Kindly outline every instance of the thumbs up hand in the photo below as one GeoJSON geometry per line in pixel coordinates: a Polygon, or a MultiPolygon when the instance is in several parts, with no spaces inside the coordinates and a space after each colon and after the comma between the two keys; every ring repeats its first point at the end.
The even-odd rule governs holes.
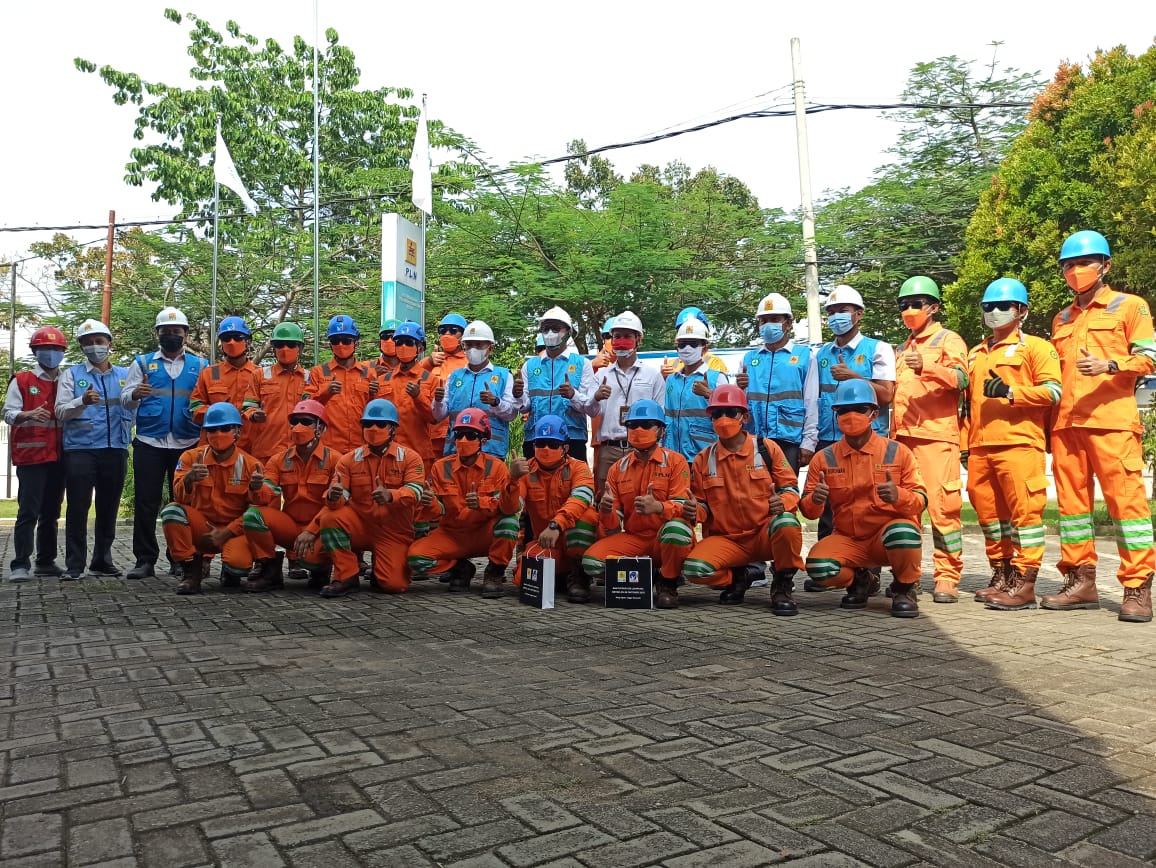
{"type": "Polygon", "coordinates": [[[603,494],[599,501],[599,508],[600,512],[608,514],[614,512],[614,498],[608,486],[604,490],[603,494]]]}
{"type": "Polygon", "coordinates": [[[489,389],[488,385],[486,385],[478,396],[481,403],[487,406],[496,406],[498,403],[498,399],[489,389]]]}
{"type": "Polygon", "coordinates": [[[709,398],[711,394],[711,390],[705,376],[697,379],[692,387],[692,393],[700,397],[709,398]]]}
{"type": "Polygon", "coordinates": [[[514,397],[520,399],[524,393],[524,383],[520,369],[514,373],[512,389],[514,397]]]}
{"type": "Polygon", "coordinates": [[[655,498],[654,493],[654,487],[651,483],[647,488],[646,494],[636,497],[634,505],[636,512],[642,515],[654,515],[662,513],[663,509],[663,503],[655,498]]]}
{"type": "Polygon", "coordinates": [[[428,482],[423,484],[423,489],[420,501],[423,507],[428,507],[433,504],[434,497],[434,493],[428,482]]]}
{"type": "Polygon", "coordinates": [[[411,381],[405,385],[405,393],[410,397],[415,399],[419,397],[420,393],[420,387],[418,381],[411,381]]]}
{"type": "Polygon", "coordinates": [[[1099,358],[1090,354],[1087,349],[1081,349],[1081,357],[1077,362],[1077,369],[1082,375],[1089,376],[1096,376],[1110,372],[1110,366],[1108,361],[1099,358]]]}
{"type": "Polygon", "coordinates": [[[841,382],[859,377],[845,364],[842,353],[837,355],[838,363],[831,367],[831,374],[834,380],[841,382]]]}
{"type": "Polygon", "coordinates": [[[258,465],[251,475],[249,485],[250,490],[257,491],[261,488],[265,480],[261,467],[258,465]]]}
{"type": "Polygon", "coordinates": [[[558,387],[558,392],[560,395],[568,400],[574,396],[575,390],[570,382],[564,380],[558,387]]]}
{"type": "Polygon", "coordinates": [[[820,471],[818,475],[818,481],[811,491],[811,495],[813,502],[820,505],[824,504],[828,501],[830,490],[825,481],[825,471],[820,471]]]}
{"type": "Polygon", "coordinates": [[[440,403],[445,400],[446,392],[444,385],[439,385],[434,389],[433,398],[435,402],[440,403]]]}
{"type": "Polygon", "coordinates": [[[344,496],[345,492],[340,476],[335,476],[327,492],[327,498],[331,503],[335,503],[341,500],[344,496]]]}
{"type": "Polygon", "coordinates": [[[669,356],[665,356],[661,366],[661,374],[665,379],[675,372],[675,365],[673,359],[669,356]]]}
{"type": "Polygon", "coordinates": [[[769,514],[774,517],[781,515],[785,512],[785,505],[781,497],[778,492],[772,490],[768,500],[769,506],[769,514]]]}
{"type": "Polygon", "coordinates": [[[735,378],[735,382],[738,387],[744,391],[749,387],[750,379],[749,375],[745,367],[740,370],[740,371],[735,378]]]}
{"type": "Polygon", "coordinates": [[[686,522],[693,526],[698,522],[698,504],[692,493],[683,504],[683,517],[686,522]]]}
{"type": "Polygon", "coordinates": [[[480,500],[477,489],[477,485],[473,484],[466,495],[465,500],[466,506],[471,509],[480,509],[480,500]]]}
{"type": "Polygon", "coordinates": [[[99,393],[92,384],[88,388],[82,395],[82,401],[84,405],[93,405],[99,403],[101,399],[99,393]]]}
{"type": "Polygon", "coordinates": [[[876,485],[876,493],[880,500],[885,503],[892,504],[897,503],[899,495],[898,488],[893,480],[890,470],[887,470],[885,476],[886,482],[876,485]]]}
{"type": "Polygon", "coordinates": [[[379,477],[375,477],[375,487],[372,492],[372,496],[375,503],[379,505],[385,505],[391,503],[393,499],[393,492],[384,487],[379,477]]]}
{"type": "Polygon", "coordinates": [[[517,457],[510,463],[510,475],[511,479],[516,481],[529,474],[531,469],[527,459],[523,457],[517,457]]]}
{"type": "Polygon", "coordinates": [[[923,359],[921,354],[914,350],[910,350],[903,355],[903,360],[909,369],[919,375],[923,369],[923,359]]]}

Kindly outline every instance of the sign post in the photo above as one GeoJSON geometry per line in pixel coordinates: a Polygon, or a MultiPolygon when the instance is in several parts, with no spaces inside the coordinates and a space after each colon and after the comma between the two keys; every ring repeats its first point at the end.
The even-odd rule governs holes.
{"type": "Polygon", "coordinates": [[[413,321],[424,325],[424,278],[425,258],[424,241],[420,227],[396,214],[388,213],[383,215],[382,238],[382,273],[381,322],[392,319],[413,321]]]}

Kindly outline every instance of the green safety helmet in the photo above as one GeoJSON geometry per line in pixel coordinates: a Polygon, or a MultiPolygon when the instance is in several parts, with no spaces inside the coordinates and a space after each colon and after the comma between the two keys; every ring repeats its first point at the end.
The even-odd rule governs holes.
{"type": "Polygon", "coordinates": [[[940,289],[933,279],[925,276],[913,276],[906,280],[900,288],[898,295],[899,299],[912,296],[927,296],[937,301],[941,301],[940,289]]]}
{"type": "Polygon", "coordinates": [[[379,332],[379,336],[383,336],[387,334],[391,334],[395,332],[397,328],[401,323],[401,321],[397,319],[388,319],[383,322],[379,332]]]}
{"type": "Polygon", "coordinates": [[[300,326],[291,322],[281,322],[274,328],[271,339],[277,341],[292,341],[304,344],[304,333],[300,326]]]}

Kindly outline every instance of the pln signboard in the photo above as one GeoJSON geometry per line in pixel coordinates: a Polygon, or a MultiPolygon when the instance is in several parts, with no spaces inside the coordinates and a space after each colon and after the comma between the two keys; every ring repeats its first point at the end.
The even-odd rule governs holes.
{"type": "Polygon", "coordinates": [[[392,319],[413,321],[424,325],[424,278],[425,254],[421,230],[418,226],[396,214],[384,214],[382,230],[382,307],[381,322],[392,319]]]}

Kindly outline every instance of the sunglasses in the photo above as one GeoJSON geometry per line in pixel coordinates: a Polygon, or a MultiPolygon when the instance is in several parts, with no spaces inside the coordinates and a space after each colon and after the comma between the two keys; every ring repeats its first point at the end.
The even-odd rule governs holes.
{"type": "Polygon", "coordinates": [[[628,421],[625,426],[628,429],[649,429],[661,427],[662,423],[652,420],[628,421]]]}
{"type": "Polygon", "coordinates": [[[460,335],[465,332],[462,328],[454,326],[442,326],[437,329],[437,333],[440,335],[444,335],[451,334],[460,335]]]}
{"type": "Polygon", "coordinates": [[[290,425],[303,425],[314,426],[318,420],[311,416],[290,416],[288,420],[290,425]]]}
{"type": "Polygon", "coordinates": [[[739,418],[742,416],[743,410],[739,408],[719,408],[710,410],[710,416],[712,419],[729,418],[739,418]]]}
{"type": "Polygon", "coordinates": [[[329,340],[330,345],[351,345],[356,343],[356,339],[352,337],[340,336],[332,337],[329,340]]]}
{"type": "Polygon", "coordinates": [[[238,332],[229,332],[220,335],[220,341],[225,342],[231,341],[238,342],[243,342],[249,340],[248,336],[238,332]]]}
{"type": "Polygon", "coordinates": [[[910,309],[921,309],[927,305],[923,300],[915,299],[905,299],[898,302],[898,308],[901,312],[910,309]]]}
{"type": "Polygon", "coordinates": [[[981,303],[981,308],[983,312],[1003,311],[1007,311],[1011,310],[1012,306],[1016,302],[1008,301],[1000,301],[998,302],[987,302],[981,303]]]}
{"type": "Polygon", "coordinates": [[[361,423],[362,428],[386,428],[391,426],[395,426],[395,423],[384,420],[363,420],[361,423]]]}
{"type": "Polygon", "coordinates": [[[483,434],[480,432],[473,429],[464,429],[455,433],[455,438],[466,440],[479,440],[483,438],[483,434]]]}
{"type": "Polygon", "coordinates": [[[301,347],[300,343],[295,341],[275,340],[270,343],[274,349],[301,347]]]}
{"type": "Polygon", "coordinates": [[[687,347],[705,347],[705,342],[697,340],[679,340],[675,342],[678,348],[687,347]]]}
{"type": "Polygon", "coordinates": [[[833,408],[837,416],[846,413],[859,413],[868,414],[877,408],[872,405],[848,405],[833,408]]]}
{"type": "Polygon", "coordinates": [[[394,340],[396,346],[417,346],[417,341],[408,337],[395,337],[394,340]]]}
{"type": "Polygon", "coordinates": [[[535,448],[539,448],[556,449],[561,448],[566,444],[562,441],[549,439],[541,439],[534,442],[535,448]]]}

